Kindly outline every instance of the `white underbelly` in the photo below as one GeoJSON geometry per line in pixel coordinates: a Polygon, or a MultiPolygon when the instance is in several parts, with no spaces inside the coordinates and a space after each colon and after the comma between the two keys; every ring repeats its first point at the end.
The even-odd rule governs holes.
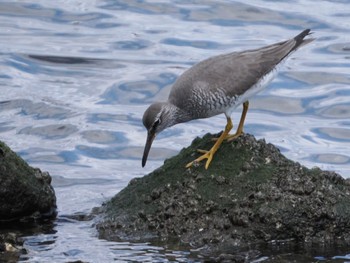
{"type": "Polygon", "coordinates": [[[283,63],[283,60],[282,62],[278,64],[275,68],[265,75],[254,85],[243,94],[235,98],[233,105],[233,106],[227,109],[226,114],[228,116],[230,116],[235,108],[236,108],[241,104],[248,100],[256,94],[258,93],[266,87],[274,78],[277,74],[280,68],[283,63]]]}

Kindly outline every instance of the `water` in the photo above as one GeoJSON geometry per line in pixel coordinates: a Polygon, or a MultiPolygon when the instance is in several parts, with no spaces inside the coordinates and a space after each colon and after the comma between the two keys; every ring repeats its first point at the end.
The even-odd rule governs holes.
{"type": "MultiPolygon", "coordinates": [[[[340,173],[343,177],[350,178],[350,19],[349,1],[288,1],[243,1],[172,1],[168,0],[138,1],[20,0],[0,3],[0,138],[32,165],[50,172],[58,200],[59,217],[49,229],[23,233],[28,254],[21,260],[29,262],[65,262],[79,260],[88,262],[133,261],[146,262],[201,261],[196,252],[183,248],[176,249],[160,245],[107,242],[96,238],[96,232],[89,221],[73,220],[71,214],[88,213],[93,206],[98,206],[122,189],[131,178],[143,176],[161,165],[166,158],[175,154],[195,138],[209,132],[216,133],[224,128],[225,118],[220,116],[178,125],[160,134],[154,142],[146,168],[141,168],[141,158],[146,136],[141,120],[143,112],[151,102],[166,99],[172,84],[178,75],[194,63],[213,55],[231,51],[258,47],[292,37],[306,28],[312,28],[316,41],[294,54],[271,85],[251,101],[245,131],[278,146],[286,156],[309,167],[317,166],[340,173]]],[[[349,251],[334,250],[328,253],[317,251],[310,252],[310,256],[331,261],[348,260],[349,251]]],[[[267,250],[260,260],[270,260],[275,253],[267,250]]],[[[233,115],[236,126],[241,112],[238,108],[233,115]]],[[[291,256],[297,258],[297,253],[291,256]]]]}

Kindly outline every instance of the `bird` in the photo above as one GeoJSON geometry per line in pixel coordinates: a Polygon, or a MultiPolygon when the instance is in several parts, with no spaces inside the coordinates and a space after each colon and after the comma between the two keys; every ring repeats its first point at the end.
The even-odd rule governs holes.
{"type": "Polygon", "coordinates": [[[249,99],[262,90],[270,83],[285,60],[297,49],[311,42],[316,38],[306,37],[312,34],[311,29],[305,29],[293,38],[259,48],[213,56],[194,65],[177,78],[171,89],[167,102],[155,102],[148,107],[144,113],[142,120],[147,132],[147,137],[142,159],[142,167],[145,166],[149,152],[156,135],[165,129],[177,124],[197,119],[207,118],[224,113],[227,120],[225,128],[210,150],[198,150],[202,155],[185,166],[187,168],[206,159],[205,170],[209,167],[214,155],[224,140],[231,141],[242,134],[244,123],[249,106],[249,99]],[[243,103],[243,108],[237,130],[234,134],[229,134],[233,126],[231,118],[232,111],[243,103]]]}

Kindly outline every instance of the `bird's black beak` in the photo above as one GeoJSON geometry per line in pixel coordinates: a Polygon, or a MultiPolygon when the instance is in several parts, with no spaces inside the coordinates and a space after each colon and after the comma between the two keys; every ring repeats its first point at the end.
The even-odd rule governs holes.
{"type": "Polygon", "coordinates": [[[156,136],[156,133],[152,131],[148,131],[147,139],[146,142],[143,155],[142,162],[142,167],[144,167],[146,163],[149,152],[153,141],[156,136]]]}

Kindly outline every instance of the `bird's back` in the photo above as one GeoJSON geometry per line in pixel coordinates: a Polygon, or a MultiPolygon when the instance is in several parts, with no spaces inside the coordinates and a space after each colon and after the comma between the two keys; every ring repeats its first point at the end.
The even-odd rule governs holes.
{"type": "Polygon", "coordinates": [[[304,37],[309,34],[310,30],[306,30],[294,38],[289,40],[266,46],[262,48],[220,55],[207,59],[195,65],[183,73],[174,84],[169,96],[169,102],[189,112],[196,118],[203,118],[212,116],[220,113],[225,112],[225,108],[232,106],[230,103],[234,103],[235,99],[243,95],[261,79],[270,72],[274,70],[276,66],[292,52],[302,45],[307,44],[314,39],[308,39],[304,40],[304,37]]]}

